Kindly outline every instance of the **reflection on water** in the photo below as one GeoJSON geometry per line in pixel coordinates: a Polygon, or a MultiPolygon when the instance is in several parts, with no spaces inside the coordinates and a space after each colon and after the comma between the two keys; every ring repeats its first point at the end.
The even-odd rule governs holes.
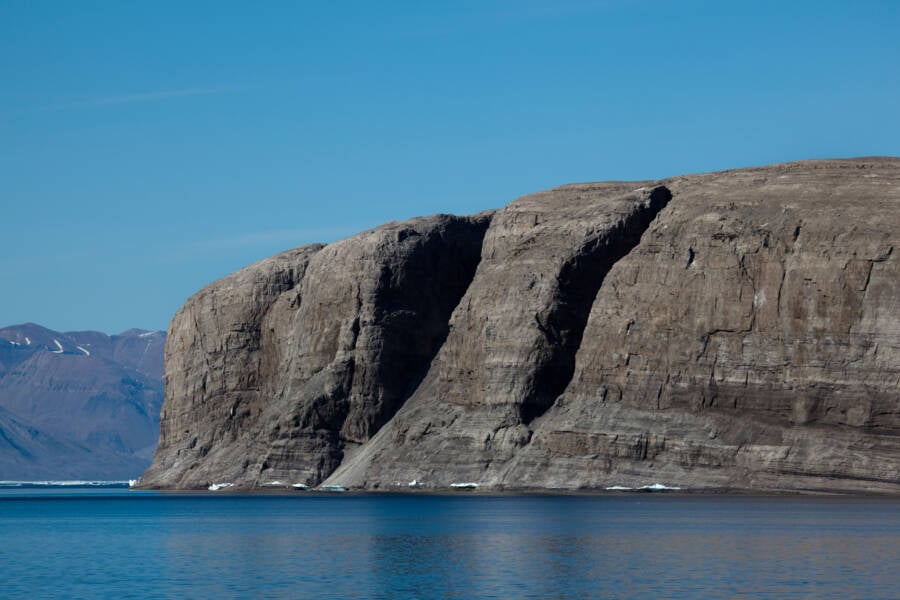
{"type": "Polygon", "coordinates": [[[137,597],[223,597],[468,598],[708,597],[893,598],[900,584],[900,501],[893,499],[632,496],[624,497],[342,496],[187,496],[120,492],[103,495],[0,495],[0,563],[7,597],[40,595],[94,597],[129,595],[137,597]]]}

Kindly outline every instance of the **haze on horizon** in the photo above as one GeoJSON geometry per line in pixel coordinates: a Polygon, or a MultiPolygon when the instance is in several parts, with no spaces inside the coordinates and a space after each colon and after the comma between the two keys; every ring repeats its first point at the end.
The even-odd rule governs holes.
{"type": "Polygon", "coordinates": [[[212,4],[36,3],[15,0],[0,5],[0,193],[3,199],[4,241],[0,255],[0,326],[30,321],[58,330],[163,329],[182,302],[206,283],[275,252],[306,243],[335,240],[383,222],[439,212],[466,214],[501,205],[520,195],[573,181],[649,178],[810,158],[900,154],[899,3],[888,1],[751,2],[651,1],[469,2],[439,7],[412,2],[319,4],[275,2],[254,6],[229,2],[212,4]]]}

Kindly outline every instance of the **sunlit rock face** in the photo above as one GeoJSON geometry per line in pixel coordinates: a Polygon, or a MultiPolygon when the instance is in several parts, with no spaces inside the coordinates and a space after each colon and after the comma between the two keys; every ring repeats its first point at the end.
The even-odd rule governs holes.
{"type": "Polygon", "coordinates": [[[490,213],[472,217],[437,216],[386,225],[327,246],[306,246],[257,263],[208,286],[192,297],[174,318],[169,331],[174,340],[167,346],[166,399],[161,418],[160,445],[152,466],[142,479],[142,484],[178,487],[205,487],[208,481],[224,481],[253,486],[272,480],[317,484],[330,474],[350,451],[364,443],[393,416],[416,387],[446,337],[450,315],[473,277],[490,213]]]}
{"type": "Polygon", "coordinates": [[[445,488],[466,481],[487,489],[638,487],[655,483],[681,487],[786,490],[900,491],[900,281],[896,248],[900,242],[900,159],[874,158],[793,163],[652,181],[569,185],[521,198],[497,211],[466,218],[440,216],[387,225],[334,244],[302,248],[259,263],[206,288],[187,302],[170,326],[166,366],[167,386],[159,450],[141,484],[154,487],[201,487],[218,480],[254,488],[274,480],[378,489],[445,488]]]}

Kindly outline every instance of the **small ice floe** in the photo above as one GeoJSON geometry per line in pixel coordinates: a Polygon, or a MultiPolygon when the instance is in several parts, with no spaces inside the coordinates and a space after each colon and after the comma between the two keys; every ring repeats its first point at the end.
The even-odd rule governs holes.
{"type": "Polygon", "coordinates": [[[407,483],[408,487],[412,488],[416,487],[420,485],[418,481],[419,480],[413,479],[408,484],[407,483]]]}
{"type": "Polygon", "coordinates": [[[680,487],[673,487],[664,485],[659,483],[654,483],[656,484],[646,485],[638,488],[643,491],[649,491],[653,492],[662,491],[677,491],[683,489],[680,487]]]}
{"type": "Polygon", "coordinates": [[[605,488],[606,491],[629,491],[633,490],[633,488],[624,486],[616,485],[612,486],[610,486],[605,488]]]}
{"type": "Polygon", "coordinates": [[[450,486],[451,488],[462,489],[475,489],[479,487],[479,484],[474,482],[461,482],[459,483],[451,483],[450,486]]]}
{"type": "Polygon", "coordinates": [[[10,340],[6,340],[10,343],[9,344],[16,346],[20,346],[21,344],[17,342],[10,340]]]}
{"type": "Polygon", "coordinates": [[[26,345],[31,345],[32,342],[28,336],[25,337],[26,345]]]}
{"type": "Polygon", "coordinates": [[[217,483],[211,484],[208,488],[209,491],[217,491],[228,488],[232,487],[236,484],[227,482],[225,483],[217,483]]]}
{"type": "Polygon", "coordinates": [[[320,491],[331,492],[346,492],[348,488],[338,485],[324,485],[320,487],[320,491]]]}
{"type": "Polygon", "coordinates": [[[90,352],[80,345],[75,347],[82,352],[87,356],[90,356],[90,352]]]}
{"type": "Polygon", "coordinates": [[[308,485],[303,483],[295,483],[290,486],[295,489],[304,490],[308,489],[308,485]]]}
{"type": "Polygon", "coordinates": [[[63,353],[63,347],[59,341],[55,339],[53,341],[56,346],[57,346],[58,350],[51,350],[52,353],[56,353],[59,354],[63,353]]]}

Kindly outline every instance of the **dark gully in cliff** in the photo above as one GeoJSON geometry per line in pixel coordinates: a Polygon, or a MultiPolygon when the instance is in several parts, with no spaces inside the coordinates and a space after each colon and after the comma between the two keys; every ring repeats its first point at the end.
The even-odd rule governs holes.
{"type": "Polygon", "coordinates": [[[333,244],[302,247],[257,263],[208,286],[189,299],[170,324],[166,350],[166,392],[158,450],[142,487],[195,488],[226,482],[242,488],[298,484],[370,489],[440,489],[467,482],[485,489],[573,489],[636,488],[657,483],[684,488],[900,492],[900,280],[895,248],[900,242],[900,158],[800,162],[653,181],[569,185],[521,198],[501,209],[469,217],[436,216],[391,223],[333,244]]]}

